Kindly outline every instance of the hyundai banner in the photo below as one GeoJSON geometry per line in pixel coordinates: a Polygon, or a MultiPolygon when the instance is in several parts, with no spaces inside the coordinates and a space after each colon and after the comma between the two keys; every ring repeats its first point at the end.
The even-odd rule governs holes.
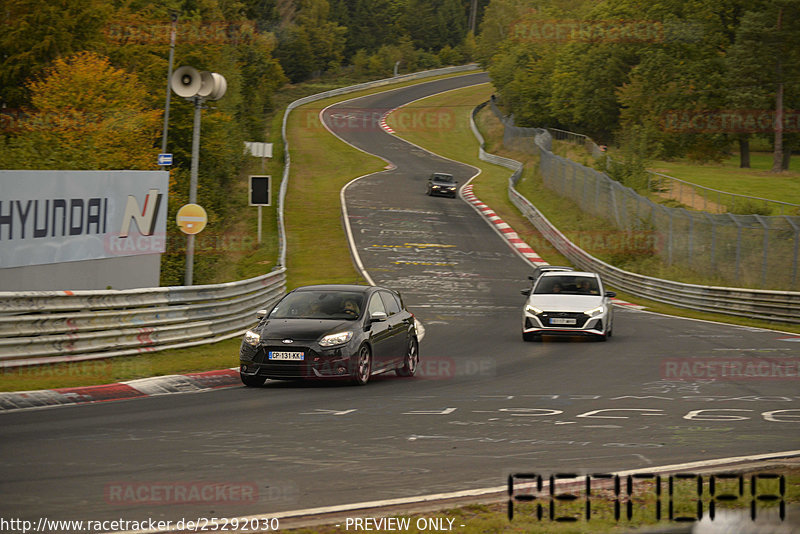
{"type": "Polygon", "coordinates": [[[6,268],[147,254],[164,253],[167,215],[168,172],[123,170],[111,171],[70,171],[14,170],[0,172],[0,268],[6,268]]]}

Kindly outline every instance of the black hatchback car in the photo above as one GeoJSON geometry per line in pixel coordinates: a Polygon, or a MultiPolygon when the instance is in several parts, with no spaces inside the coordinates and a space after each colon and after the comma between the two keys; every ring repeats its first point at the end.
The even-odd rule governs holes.
{"type": "Polygon", "coordinates": [[[242,382],[248,386],[260,386],[268,379],[346,378],[359,385],[365,385],[372,375],[394,370],[399,376],[409,377],[415,374],[419,359],[419,345],[414,316],[405,307],[399,294],[384,287],[350,285],[315,285],[298,288],[288,293],[269,310],[260,310],[261,320],[257,326],[246,332],[240,348],[240,374],[242,382]]]}
{"type": "Polygon", "coordinates": [[[427,195],[431,196],[436,195],[449,196],[455,199],[457,188],[457,183],[451,174],[435,172],[429,178],[427,186],[427,195]]]}

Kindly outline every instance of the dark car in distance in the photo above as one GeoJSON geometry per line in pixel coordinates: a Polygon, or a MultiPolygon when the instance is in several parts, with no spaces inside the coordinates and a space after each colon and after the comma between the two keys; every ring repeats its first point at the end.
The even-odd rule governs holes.
{"type": "Polygon", "coordinates": [[[414,316],[405,308],[400,294],[385,287],[331,284],[300,287],[288,293],[269,310],[259,310],[260,323],[245,333],[240,350],[240,374],[242,382],[248,386],[260,386],[268,379],[348,379],[355,384],[365,385],[374,374],[395,371],[399,376],[408,377],[415,375],[419,360],[419,343],[414,316]]]}
{"type": "Polygon", "coordinates": [[[430,177],[427,184],[427,195],[432,196],[436,195],[445,196],[456,197],[457,183],[451,174],[434,172],[430,177]]]}

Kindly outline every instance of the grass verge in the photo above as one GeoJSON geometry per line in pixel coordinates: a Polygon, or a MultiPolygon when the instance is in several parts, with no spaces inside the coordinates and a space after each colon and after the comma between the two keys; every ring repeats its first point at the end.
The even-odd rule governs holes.
{"type": "Polygon", "coordinates": [[[732,193],[800,204],[800,161],[796,158],[792,158],[789,171],[776,174],[770,172],[772,164],[772,154],[764,153],[752,153],[751,158],[751,168],[745,169],[739,168],[738,155],[716,164],[697,164],[682,160],[674,161],[655,161],[650,164],[650,169],[702,186],[732,193]]]}

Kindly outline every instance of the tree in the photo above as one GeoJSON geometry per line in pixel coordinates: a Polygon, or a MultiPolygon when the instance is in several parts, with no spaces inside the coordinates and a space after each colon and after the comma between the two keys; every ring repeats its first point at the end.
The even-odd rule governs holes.
{"type": "Polygon", "coordinates": [[[292,82],[297,82],[307,78],[316,72],[321,72],[333,65],[339,66],[342,62],[347,29],[330,20],[330,7],[327,0],[298,0],[296,13],[286,29],[277,33],[279,43],[276,52],[282,67],[292,82]]]}
{"type": "Polygon", "coordinates": [[[30,93],[31,107],[20,125],[20,131],[7,142],[6,150],[0,156],[0,165],[6,168],[64,169],[153,169],[157,152],[155,145],[159,135],[161,111],[147,108],[148,94],[136,75],[113,67],[107,58],[91,52],[80,52],[69,57],[55,61],[44,77],[26,84],[30,93]]]}
{"type": "Polygon", "coordinates": [[[96,48],[102,41],[102,28],[111,13],[110,5],[100,0],[4,0],[2,9],[4,20],[0,28],[0,107],[20,108],[30,103],[25,81],[41,72],[43,68],[57,58],[80,50],[96,48]]]}
{"type": "Polygon", "coordinates": [[[797,101],[800,96],[800,21],[800,5],[797,1],[781,0],[769,0],[757,10],[749,11],[744,15],[736,32],[735,42],[727,58],[731,73],[741,91],[739,101],[767,109],[770,105],[775,110],[774,147],[772,172],[779,172],[789,166],[784,157],[783,115],[786,101],[797,101]]]}
{"type": "Polygon", "coordinates": [[[403,34],[399,23],[401,6],[394,0],[357,0],[349,2],[350,6],[343,0],[338,0],[339,7],[331,6],[331,13],[336,23],[348,29],[346,41],[345,56],[350,58],[360,49],[370,52],[374,52],[384,45],[393,44],[403,34]]]}

